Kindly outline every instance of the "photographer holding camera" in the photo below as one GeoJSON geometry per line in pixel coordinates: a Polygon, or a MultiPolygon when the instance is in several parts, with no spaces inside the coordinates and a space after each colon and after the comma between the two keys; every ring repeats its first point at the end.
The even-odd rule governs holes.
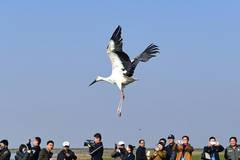
{"type": "Polygon", "coordinates": [[[176,160],[192,160],[192,153],[194,150],[194,148],[190,145],[189,141],[189,137],[185,135],[186,136],[184,136],[181,138],[183,139],[178,141],[177,150],[177,155],[176,160]]]}
{"type": "Polygon", "coordinates": [[[115,159],[116,160],[127,160],[128,156],[128,153],[125,147],[125,143],[123,141],[119,141],[118,144],[115,144],[115,149],[113,153],[112,152],[111,157],[115,159]]]}
{"type": "Polygon", "coordinates": [[[77,157],[74,152],[70,149],[70,142],[66,141],[64,141],[62,145],[63,145],[63,149],[59,152],[57,156],[57,160],[76,160],[77,158],[77,157]]]}
{"type": "Polygon", "coordinates": [[[149,159],[152,160],[165,160],[166,158],[166,154],[167,154],[165,150],[164,149],[164,144],[165,146],[164,142],[162,142],[158,143],[158,144],[155,148],[153,153],[150,155],[149,159]]]}
{"type": "Polygon", "coordinates": [[[29,143],[27,143],[28,148],[31,150],[32,150],[33,156],[32,154],[31,160],[38,160],[40,151],[41,151],[41,147],[40,146],[41,142],[41,138],[39,137],[35,137],[33,140],[29,139],[29,143]]]}
{"type": "Polygon", "coordinates": [[[21,144],[19,147],[19,149],[16,153],[15,158],[15,160],[30,160],[32,156],[32,153],[31,148],[30,148],[26,145],[25,144],[21,144]]]}
{"type": "Polygon", "coordinates": [[[220,160],[219,156],[219,152],[222,152],[224,149],[225,148],[221,145],[220,144],[216,139],[215,137],[210,137],[209,139],[208,146],[205,146],[203,150],[203,152],[201,158],[203,160],[220,160]]]}
{"type": "Polygon", "coordinates": [[[94,136],[94,140],[93,141],[91,140],[86,140],[88,141],[84,142],[84,146],[88,146],[89,148],[89,153],[91,157],[91,160],[103,160],[103,157],[102,159],[104,149],[103,147],[103,143],[101,142],[102,138],[100,133],[96,133],[94,136]]]}

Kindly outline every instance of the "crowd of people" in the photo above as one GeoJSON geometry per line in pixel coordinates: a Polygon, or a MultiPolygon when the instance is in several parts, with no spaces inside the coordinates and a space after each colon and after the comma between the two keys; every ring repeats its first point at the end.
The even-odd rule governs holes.
{"type": "MultiPolygon", "coordinates": [[[[181,140],[175,140],[175,136],[171,134],[166,138],[168,139],[162,138],[161,138],[155,147],[153,152],[151,153],[150,151],[146,151],[145,145],[145,141],[143,139],[139,140],[139,145],[137,149],[136,150],[136,157],[134,154],[134,146],[130,145],[128,145],[125,150],[125,143],[122,141],[119,142],[112,155],[113,158],[121,160],[192,160],[192,154],[194,150],[194,149],[189,142],[190,140],[188,136],[183,136],[181,140]]],[[[201,155],[201,159],[204,160],[220,160],[219,153],[224,151],[224,159],[227,160],[240,160],[240,145],[237,144],[237,138],[235,137],[230,137],[229,142],[229,146],[227,146],[224,150],[224,148],[215,137],[210,137],[207,146],[205,146],[201,155]]]]}
{"type": "MultiPolygon", "coordinates": [[[[130,144],[126,145],[124,141],[120,141],[115,145],[115,149],[111,155],[112,158],[116,160],[192,160],[192,154],[194,149],[189,142],[190,142],[189,136],[183,136],[181,140],[175,140],[175,136],[171,134],[166,138],[161,138],[157,144],[152,152],[146,150],[145,143],[145,139],[140,139],[138,143],[138,148],[134,152],[135,146],[130,144]]],[[[240,145],[237,144],[237,137],[230,137],[229,141],[229,145],[225,149],[215,137],[210,137],[207,146],[204,147],[201,156],[201,160],[220,160],[219,153],[224,151],[224,156],[225,160],[240,160],[240,145]]],[[[54,145],[54,141],[51,140],[47,141],[46,147],[42,149],[40,148],[41,141],[41,137],[36,137],[32,140],[28,140],[30,141],[26,144],[21,144],[18,150],[15,155],[15,160],[51,160],[53,153],[54,145]]],[[[91,160],[103,160],[103,155],[104,149],[102,141],[102,137],[100,133],[97,133],[93,136],[95,140],[90,140],[84,143],[88,148],[91,160]]],[[[57,155],[57,160],[76,160],[77,158],[76,154],[70,149],[70,144],[68,141],[64,141],[62,145],[63,147],[61,151],[57,155]]],[[[8,140],[5,139],[0,141],[0,160],[10,160],[11,154],[10,150],[8,148],[8,140]]]]}

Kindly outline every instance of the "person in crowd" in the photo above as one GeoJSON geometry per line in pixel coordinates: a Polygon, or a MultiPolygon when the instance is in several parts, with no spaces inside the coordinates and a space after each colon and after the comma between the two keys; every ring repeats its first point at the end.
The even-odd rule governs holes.
{"type": "Polygon", "coordinates": [[[40,151],[39,156],[39,160],[50,160],[52,158],[53,152],[52,152],[54,148],[54,141],[50,140],[47,142],[47,144],[46,148],[44,148],[40,151]]]}
{"type": "Polygon", "coordinates": [[[160,142],[155,148],[153,154],[151,154],[149,160],[165,160],[166,158],[166,151],[164,149],[164,143],[160,142]]]}
{"type": "Polygon", "coordinates": [[[8,143],[9,145],[8,140],[4,139],[5,140],[1,140],[0,143],[0,160],[10,160],[11,154],[10,150],[8,148],[8,143]]]}
{"type": "Polygon", "coordinates": [[[41,142],[41,138],[39,137],[35,137],[32,142],[33,145],[32,150],[33,156],[32,154],[32,159],[30,160],[38,160],[40,151],[41,151],[41,147],[40,146],[41,142]]]}
{"type": "Polygon", "coordinates": [[[59,152],[57,156],[57,160],[76,160],[77,158],[77,157],[74,152],[70,149],[70,142],[66,141],[64,143],[63,141],[62,147],[63,145],[63,149],[59,152]]]}
{"type": "Polygon", "coordinates": [[[31,160],[38,160],[40,151],[41,151],[40,145],[41,141],[41,138],[39,137],[35,137],[33,140],[29,139],[29,142],[25,145],[27,145],[28,150],[31,150],[33,154],[31,157],[31,160]]]}
{"type": "Polygon", "coordinates": [[[23,144],[22,143],[19,147],[19,149],[16,153],[15,158],[15,160],[31,160],[32,156],[33,156],[32,151],[28,149],[27,145],[23,144]]]}
{"type": "Polygon", "coordinates": [[[166,158],[166,160],[175,160],[177,155],[177,144],[175,142],[175,136],[171,134],[170,134],[167,139],[168,139],[168,144],[165,149],[167,153],[166,158]]]}
{"type": "Polygon", "coordinates": [[[209,140],[208,145],[204,147],[203,152],[201,158],[203,160],[220,160],[219,156],[219,152],[222,152],[224,149],[225,148],[221,145],[220,144],[216,139],[215,137],[210,137],[209,140]]]}
{"type": "Polygon", "coordinates": [[[102,137],[100,133],[96,133],[95,135],[94,133],[94,144],[91,145],[91,144],[88,145],[89,149],[89,153],[91,157],[92,160],[103,160],[102,156],[103,156],[104,149],[102,141],[102,137]]]}
{"type": "Polygon", "coordinates": [[[177,155],[176,160],[192,160],[192,152],[194,151],[193,147],[189,144],[189,138],[188,136],[184,136],[183,135],[182,140],[178,141],[177,151],[177,155]]]}
{"type": "Polygon", "coordinates": [[[142,139],[140,139],[139,142],[139,146],[136,151],[136,160],[147,160],[146,151],[145,145],[145,141],[142,139]]]}
{"type": "Polygon", "coordinates": [[[240,145],[237,144],[237,138],[235,137],[230,137],[229,141],[230,145],[225,149],[225,153],[224,156],[225,160],[240,160],[240,145]]]}
{"type": "Polygon", "coordinates": [[[125,142],[123,141],[119,141],[117,145],[115,145],[115,149],[113,153],[112,152],[111,157],[115,159],[116,160],[127,160],[128,153],[125,147],[125,142]]]}
{"type": "Polygon", "coordinates": [[[167,140],[165,138],[161,138],[159,141],[160,144],[161,142],[164,146],[164,151],[166,146],[167,140]]]}
{"type": "Polygon", "coordinates": [[[127,156],[127,160],[135,160],[135,156],[133,152],[135,147],[136,146],[130,145],[128,145],[127,150],[127,154],[128,152],[127,156]]]}

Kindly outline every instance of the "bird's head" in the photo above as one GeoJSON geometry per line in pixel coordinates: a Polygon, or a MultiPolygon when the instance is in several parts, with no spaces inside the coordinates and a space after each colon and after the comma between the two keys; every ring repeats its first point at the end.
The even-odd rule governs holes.
{"type": "Polygon", "coordinates": [[[90,83],[89,87],[90,86],[97,82],[102,80],[102,77],[98,76],[97,76],[95,80],[91,83],[90,83]]]}

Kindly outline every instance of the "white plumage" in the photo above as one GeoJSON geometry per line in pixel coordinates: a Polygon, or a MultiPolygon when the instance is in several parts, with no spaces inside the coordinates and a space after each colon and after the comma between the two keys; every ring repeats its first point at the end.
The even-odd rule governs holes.
{"type": "Polygon", "coordinates": [[[100,81],[104,81],[108,82],[112,84],[116,84],[120,91],[120,100],[117,108],[117,112],[119,116],[121,116],[121,112],[122,106],[124,99],[124,93],[123,91],[125,86],[135,81],[136,81],[133,77],[134,71],[137,65],[140,61],[143,62],[147,62],[150,58],[155,57],[158,52],[159,54],[159,49],[157,45],[151,44],[138,56],[131,61],[128,56],[122,49],[122,48],[121,27],[119,25],[114,32],[110,40],[107,48],[107,52],[111,62],[112,66],[112,73],[109,77],[105,77],[97,76],[97,78],[88,86],[90,86],[96,82],[100,81]]]}

